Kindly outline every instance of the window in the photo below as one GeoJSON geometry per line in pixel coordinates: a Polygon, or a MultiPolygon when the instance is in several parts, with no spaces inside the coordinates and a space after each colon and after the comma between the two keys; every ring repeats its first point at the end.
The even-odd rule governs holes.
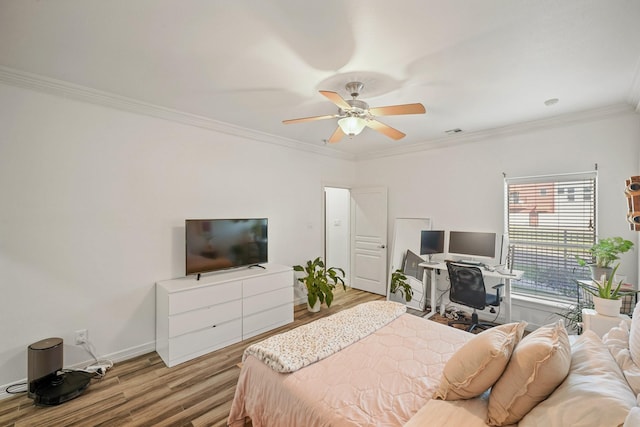
{"type": "Polygon", "coordinates": [[[597,176],[595,171],[588,173],[505,179],[505,225],[511,248],[511,261],[514,269],[524,271],[523,279],[511,282],[513,293],[555,300],[575,301],[577,294],[576,279],[590,279],[588,268],[578,266],[576,256],[589,260],[591,256],[588,250],[596,240],[596,188],[597,176]]]}

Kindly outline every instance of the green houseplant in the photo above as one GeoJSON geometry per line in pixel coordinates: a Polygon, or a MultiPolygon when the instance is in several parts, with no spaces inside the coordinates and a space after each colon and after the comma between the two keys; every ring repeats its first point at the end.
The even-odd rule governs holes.
{"type": "Polygon", "coordinates": [[[613,275],[611,265],[612,262],[619,259],[619,255],[627,252],[633,248],[633,242],[619,237],[611,237],[600,239],[588,250],[592,254],[593,260],[587,260],[577,257],[578,265],[585,266],[590,266],[592,273],[592,279],[599,280],[604,273],[608,277],[613,275]]]}
{"type": "Polygon", "coordinates": [[[595,310],[600,314],[607,316],[617,316],[620,312],[622,301],[620,297],[631,294],[635,291],[624,291],[620,289],[623,283],[621,280],[616,285],[615,278],[615,274],[620,264],[617,264],[612,270],[610,276],[598,280],[594,280],[594,286],[584,285],[582,282],[578,282],[585,291],[592,295],[595,310]]]}
{"type": "Polygon", "coordinates": [[[583,321],[582,316],[582,309],[593,309],[594,307],[593,302],[580,301],[568,307],[564,312],[555,313],[565,319],[565,326],[570,329],[575,331],[579,334],[581,334],[583,329],[582,324],[583,321]]]}
{"type": "Polygon", "coordinates": [[[622,297],[620,290],[622,284],[621,280],[617,285],[614,283],[615,273],[620,265],[618,264],[613,269],[610,275],[602,280],[594,280],[595,287],[583,285],[583,284],[579,282],[582,288],[593,296],[603,299],[618,300],[622,297]]]}
{"type": "Polygon", "coordinates": [[[407,282],[407,278],[400,269],[398,269],[392,273],[390,285],[390,293],[400,296],[400,299],[405,298],[406,302],[410,302],[413,296],[413,290],[409,283],[407,282]]]}
{"type": "Polygon", "coordinates": [[[296,279],[300,282],[304,284],[307,290],[307,301],[309,311],[315,312],[320,310],[320,304],[326,303],[329,308],[334,298],[333,291],[338,285],[342,285],[343,289],[346,290],[346,286],[343,279],[345,274],[343,269],[335,267],[326,268],[324,263],[320,257],[315,258],[317,259],[307,261],[306,265],[296,265],[293,267],[294,271],[306,273],[305,275],[296,279]]]}

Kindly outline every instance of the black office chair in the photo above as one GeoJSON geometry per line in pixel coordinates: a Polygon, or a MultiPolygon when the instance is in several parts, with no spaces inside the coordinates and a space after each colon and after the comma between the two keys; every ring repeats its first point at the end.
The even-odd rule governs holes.
{"type": "Polygon", "coordinates": [[[447,262],[450,282],[450,290],[449,297],[450,301],[470,307],[474,309],[470,320],[464,320],[452,321],[448,323],[450,326],[456,324],[468,325],[467,331],[471,332],[476,328],[486,329],[497,325],[490,323],[479,322],[478,315],[476,309],[483,310],[486,306],[499,307],[501,300],[501,289],[506,285],[500,284],[491,287],[496,290],[496,294],[487,294],[481,269],[478,267],[447,262]]]}

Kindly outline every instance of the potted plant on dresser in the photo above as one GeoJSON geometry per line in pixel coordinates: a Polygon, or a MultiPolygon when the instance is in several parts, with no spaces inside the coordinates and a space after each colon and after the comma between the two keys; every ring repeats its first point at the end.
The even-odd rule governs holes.
{"type": "Polygon", "coordinates": [[[633,242],[619,237],[610,237],[598,240],[589,250],[593,257],[593,262],[577,257],[578,265],[590,267],[593,280],[600,280],[603,274],[608,278],[612,273],[611,263],[619,259],[619,255],[627,252],[633,248],[633,242]]]}
{"type": "Polygon", "coordinates": [[[326,303],[329,308],[334,298],[333,291],[338,285],[342,285],[343,289],[346,290],[346,286],[343,279],[345,274],[343,269],[336,267],[326,268],[324,263],[320,257],[315,259],[307,261],[306,265],[297,265],[293,266],[294,271],[306,273],[305,275],[298,278],[297,280],[305,285],[307,292],[307,304],[309,312],[318,312],[322,303],[326,303]]]}

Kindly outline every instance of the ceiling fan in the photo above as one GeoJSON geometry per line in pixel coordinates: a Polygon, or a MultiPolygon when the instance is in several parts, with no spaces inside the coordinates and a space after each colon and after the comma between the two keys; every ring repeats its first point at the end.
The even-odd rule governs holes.
{"type": "Polygon", "coordinates": [[[426,112],[425,107],[419,103],[407,104],[370,108],[366,102],[356,99],[365,85],[360,82],[350,82],[345,85],[347,92],[351,94],[353,99],[347,100],[343,99],[338,93],[330,91],[318,91],[336,105],[339,109],[337,114],[283,120],[283,124],[289,124],[335,118],[338,118],[338,126],[327,142],[332,143],[338,142],[346,135],[352,136],[357,135],[363,130],[365,126],[377,131],[395,140],[405,137],[404,133],[377,120],[376,116],[383,116],[413,114],[422,114],[426,112]]]}

